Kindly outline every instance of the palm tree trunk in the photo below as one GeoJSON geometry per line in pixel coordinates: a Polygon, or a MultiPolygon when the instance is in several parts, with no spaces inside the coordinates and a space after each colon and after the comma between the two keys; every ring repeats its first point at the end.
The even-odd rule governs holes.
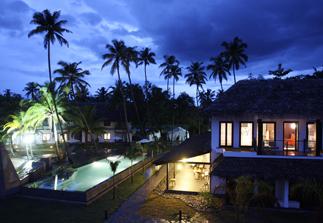
{"type": "Polygon", "coordinates": [[[52,80],[51,69],[50,52],[50,42],[48,39],[48,66],[49,72],[50,86],[50,90],[49,88],[52,97],[54,106],[55,112],[58,122],[60,128],[63,141],[65,152],[66,154],[66,144],[65,137],[63,131],[61,120],[60,120],[57,108],[55,95],[54,94],[54,86],[51,84],[53,83],[52,80]]]}
{"type": "Polygon", "coordinates": [[[220,81],[221,89],[223,92],[223,88],[222,81],[220,81]]]}
{"type": "Polygon", "coordinates": [[[236,79],[235,70],[235,66],[234,64],[232,70],[233,68],[234,81],[234,83],[236,83],[236,79]]]}
{"type": "Polygon", "coordinates": [[[128,120],[126,104],[125,95],[124,95],[122,83],[119,70],[119,64],[117,67],[118,78],[121,85],[120,90],[121,96],[122,94],[123,105],[125,126],[127,135],[127,142],[131,143],[130,142],[130,133],[128,125],[128,120]]]}
{"type": "Polygon", "coordinates": [[[167,92],[169,92],[169,78],[167,78],[167,92]]]}
{"type": "Polygon", "coordinates": [[[60,157],[59,154],[59,149],[57,137],[57,130],[56,125],[54,121],[52,121],[53,129],[53,134],[55,143],[56,153],[58,158],[60,157]]]}
{"type": "Polygon", "coordinates": [[[144,66],[145,82],[147,88],[148,81],[146,71],[146,63],[144,66]]]}
{"type": "Polygon", "coordinates": [[[172,117],[172,131],[171,142],[173,146],[174,140],[174,135],[175,119],[175,78],[173,78],[173,102],[172,117]]]}
{"type": "MultiPolygon", "coordinates": [[[[199,90],[198,85],[197,84],[196,93],[196,104],[197,110],[199,110],[198,98],[199,90]]],[[[198,134],[200,134],[201,130],[201,126],[200,113],[198,112],[198,134]]]]}
{"type": "Polygon", "coordinates": [[[138,123],[142,126],[141,127],[142,133],[144,133],[143,125],[142,124],[140,118],[138,109],[136,101],[134,94],[133,87],[131,79],[130,74],[128,74],[128,78],[130,86],[130,90],[132,99],[134,104],[135,111],[138,123]]]}

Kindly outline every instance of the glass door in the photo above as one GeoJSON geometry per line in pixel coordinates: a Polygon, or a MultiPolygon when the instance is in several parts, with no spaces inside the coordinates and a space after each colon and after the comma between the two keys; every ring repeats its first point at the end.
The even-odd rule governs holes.
{"type": "Polygon", "coordinates": [[[296,122],[284,122],[284,150],[290,151],[294,151],[297,150],[298,146],[298,123],[296,122]]]}
{"type": "Polygon", "coordinates": [[[307,126],[307,148],[310,150],[314,150],[316,146],[316,124],[314,123],[308,123],[307,126]]]}

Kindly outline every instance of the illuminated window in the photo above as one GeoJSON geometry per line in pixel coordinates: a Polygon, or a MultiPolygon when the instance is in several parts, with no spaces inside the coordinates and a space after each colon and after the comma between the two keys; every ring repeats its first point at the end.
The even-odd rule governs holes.
{"type": "MultiPolygon", "coordinates": [[[[62,142],[63,142],[63,138],[61,134],[59,134],[59,141],[62,142]]],[[[67,133],[64,133],[64,136],[65,140],[68,140],[68,136],[67,133]]]]}
{"type": "Polygon", "coordinates": [[[42,136],[42,140],[45,141],[49,141],[51,137],[51,134],[49,133],[43,133],[42,136]]]}
{"type": "Polygon", "coordinates": [[[316,146],[316,124],[314,123],[308,123],[307,126],[307,134],[308,148],[310,149],[314,149],[316,146]]]}
{"type": "Polygon", "coordinates": [[[263,123],[263,140],[264,146],[274,146],[275,142],[275,123],[271,123],[267,122],[269,123],[263,123]]]}
{"type": "Polygon", "coordinates": [[[233,123],[231,122],[220,122],[220,146],[227,147],[231,147],[233,142],[233,123]]]}
{"type": "Polygon", "coordinates": [[[240,124],[240,146],[252,146],[253,144],[253,123],[251,122],[243,122],[241,123],[240,124]]]}
{"type": "Polygon", "coordinates": [[[104,133],[104,140],[110,140],[111,136],[110,133],[104,133]]]}

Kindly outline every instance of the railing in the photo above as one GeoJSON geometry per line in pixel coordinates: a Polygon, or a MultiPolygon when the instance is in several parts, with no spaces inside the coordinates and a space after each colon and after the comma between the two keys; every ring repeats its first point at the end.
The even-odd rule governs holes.
{"type": "Polygon", "coordinates": [[[282,153],[286,155],[290,154],[295,155],[315,155],[316,153],[316,141],[300,140],[264,140],[262,145],[261,152],[264,152],[264,154],[269,153],[273,153],[273,154],[277,153],[282,154],[282,153]]]}

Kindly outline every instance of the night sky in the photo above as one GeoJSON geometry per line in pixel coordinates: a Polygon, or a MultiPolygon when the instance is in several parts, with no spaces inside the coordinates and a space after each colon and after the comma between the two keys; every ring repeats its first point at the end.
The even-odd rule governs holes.
{"type": "MultiPolygon", "coordinates": [[[[16,92],[21,93],[26,83],[32,81],[42,83],[48,80],[47,61],[47,52],[43,47],[42,36],[35,36],[28,39],[27,34],[33,27],[29,23],[34,12],[43,10],[47,8],[51,10],[61,10],[62,18],[68,20],[66,27],[74,33],[65,35],[70,44],[69,48],[60,46],[56,43],[52,51],[52,64],[54,70],[59,59],[69,62],[82,61],[82,67],[90,70],[91,74],[87,80],[91,85],[91,92],[102,86],[107,87],[115,82],[116,77],[111,76],[108,69],[101,71],[102,60],[101,56],[105,51],[105,44],[110,43],[112,39],[123,39],[128,46],[149,47],[156,51],[158,64],[160,63],[164,54],[172,54],[179,58],[182,67],[186,67],[191,61],[199,60],[208,63],[208,59],[212,56],[216,56],[223,48],[219,45],[224,41],[228,41],[239,35],[248,45],[247,53],[250,57],[246,67],[238,71],[238,79],[245,79],[249,73],[266,75],[270,69],[275,69],[278,63],[283,63],[284,67],[293,69],[294,73],[307,73],[312,72],[314,66],[323,66],[323,4],[322,0],[225,0],[152,0],[26,0],[22,1],[0,0],[0,91],[9,88],[16,92]]],[[[148,67],[148,80],[161,87],[166,87],[166,81],[159,76],[160,70],[157,65],[148,67]]],[[[144,79],[142,66],[137,69],[133,67],[132,72],[133,81],[143,83],[144,79]]],[[[184,84],[186,80],[182,79],[177,84],[177,92],[187,91],[193,96],[195,88],[184,84]]],[[[216,90],[220,85],[210,80],[206,87],[216,90]]],[[[233,76],[224,84],[226,88],[232,84],[233,76]]]]}

